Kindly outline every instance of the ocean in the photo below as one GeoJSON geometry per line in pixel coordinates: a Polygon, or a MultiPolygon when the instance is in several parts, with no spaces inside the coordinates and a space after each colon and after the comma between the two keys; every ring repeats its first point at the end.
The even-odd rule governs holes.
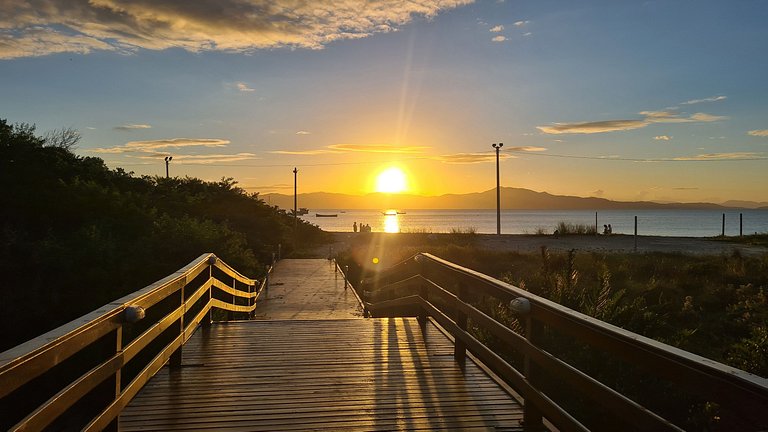
{"type": "MultiPolygon", "coordinates": [[[[721,235],[723,213],[726,219],[725,234],[731,236],[739,235],[741,214],[743,222],[743,234],[768,233],[768,210],[730,209],[724,210],[603,210],[597,212],[597,224],[601,233],[605,224],[611,224],[614,234],[634,234],[634,216],[638,216],[638,235],[700,237],[710,237],[721,235]]],[[[373,232],[421,232],[446,233],[456,229],[473,229],[476,233],[496,234],[496,210],[399,210],[405,214],[385,215],[379,210],[365,210],[313,209],[301,218],[327,231],[338,232],[352,232],[354,222],[370,225],[373,232]],[[336,214],[336,217],[317,217],[317,214],[336,214]]],[[[503,210],[501,216],[502,234],[534,234],[540,229],[547,233],[552,233],[559,222],[595,225],[595,212],[579,210],[503,210]]]]}

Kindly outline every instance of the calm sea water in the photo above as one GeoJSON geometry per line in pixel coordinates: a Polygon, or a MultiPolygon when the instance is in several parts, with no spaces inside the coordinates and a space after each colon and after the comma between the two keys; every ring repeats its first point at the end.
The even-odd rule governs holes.
{"type": "MultiPolygon", "coordinates": [[[[726,215],[726,235],[739,235],[739,216],[743,216],[743,234],[768,233],[768,210],[605,210],[597,212],[597,221],[600,233],[604,224],[612,224],[613,233],[634,234],[634,216],[638,217],[638,235],[705,237],[720,235],[722,227],[722,214],[726,215]]],[[[473,229],[479,233],[496,233],[496,210],[406,210],[406,214],[392,215],[383,215],[381,211],[365,210],[312,209],[303,219],[326,231],[352,232],[354,222],[368,224],[377,232],[403,232],[426,231],[436,233],[449,232],[453,229],[473,229]],[[337,214],[337,217],[317,217],[316,213],[325,214],[337,214]]],[[[502,234],[534,234],[539,228],[551,234],[559,222],[595,225],[595,212],[575,210],[554,211],[546,210],[504,210],[502,214],[502,234]]]]}

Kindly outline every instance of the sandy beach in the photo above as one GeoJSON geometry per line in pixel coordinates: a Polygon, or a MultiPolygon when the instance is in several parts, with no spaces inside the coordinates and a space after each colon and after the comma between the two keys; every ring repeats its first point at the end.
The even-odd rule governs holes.
{"type": "Polygon", "coordinates": [[[461,238],[454,234],[374,233],[366,234],[343,232],[331,232],[332,243],[316,250],[317,254],[325,256],[330,248],[336,251],[345,250],[366,236],[372,236],[377,240],[388,242],[396,242],[402,245],[436,244],[449,242],[453,239],[460,244],[470,244],[478,248],[502,251],[529,252],[538,252],[543,245],[553,251],[567,251],[573,249],[580,251],[615,252],[634,252],[643,253],[654,252],[679,253],[697,255],[716,255],[731,254],[737,249],[743,256],[758,256],[768,253],[768,247],[748,245],[708,238],[682,237],[638,236],[635,250],[635,237],[627,235],[596,236],[592,235],[544,236],[505,234],[501,235],[485,234],[477,234],[461,238]]]}

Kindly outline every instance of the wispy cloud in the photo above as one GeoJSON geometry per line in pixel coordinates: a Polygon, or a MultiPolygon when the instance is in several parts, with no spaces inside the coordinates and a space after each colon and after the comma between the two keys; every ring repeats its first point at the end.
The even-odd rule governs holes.
{"type": "Polygon", "coordinates": [[[768,156],[759,153],[751,152],[733,152],[729,153],[709,153],[688,157],[676,157],[671,160],[686,161],[700,161],[723,160],[759,160],[768,159],[768,156]]]}
{"type": "Polygon", "coordinates": [[[498,25],[493,27],[488,31],[495,33],[496,33],[500,32],[504,30],[504,26],[502,25],[498,25]]]}
{"type": "Polygon", "coordinates": [[[423,153],[431,147],[424,146],[404,146],[382,145],[372,145],[350,144],[337,144],[328,146],[329,149],[347,152],[357,152],[380,153],[414,154],[418,154],[423,153]]]}
{"type": "Polygon", "coordinates": [[[192,52],[209,51],[242,52],[283,47],[318,49],[337,40],[365,38],[374,34],[395,31],[418,16],[432,17],[441,12],[469,4],[474,0],[347,0],[343,2],[296,2],[292,0],[200,0],[192,2],[173,0],[138,1],[116,0],[33,0],[24,2],[5,2],[0,20],[0,59],[37,56],[64,52],[85,54],[97,50],[129,52],[139,49],[161,50],[171,48],[181,48],[192,52]]]}
{"type": "Polygon", "coordinates": [[[764,129],[760,130],[752,130],[747,132],[748,135],[755,136],[764,137],[768,137],[768,129],[764,129]]]}
{"type": "Polygon", "coordinates": [[[293,189],[294,185],[285,183],[281,183],[277,184],[257,186],[246,186],[242,189],[251,190],[255,190],[264,192],[268,192],[282,190],[289,190],[293,189]]]}
{"type": "Polygon", "coordinates": [[[141,129],[148,129],[152,128],[152,126],[147,124],[124,124],[126,125],[116,126],[113,129],[117,130],[126,131],[141,129]]]}
{"type": "Polygon", "coordinates": [[[238,91],[243,92],[254,92],[255,90],[256,89],[252,88],[245,83],[243,82],[238,82],[235,84],[238,91]]]}
{"type": "MultiPolygon", "coordinates": [[[[248,160],[261,159],[254,154],[250,153],[239,153],[235,154],[218,154],[196,155],[189,155],[173,154],[173,162],[191,165],[194,164],[208,164],[234,162],[248,160]]],[[[158,159],[170,155],[170,153],[153,153],[155,154],[136,156],[140,159],[158,159]]]]}
{"type": "Polygon", "coordinates": [[[507,38],[506,37],[502,35],[500,35],[493,37],[491,40],[494,42],[503,42],[507,40],[507,38]]]}
{"type": "Polygon", "coordinates": [[[269,153],[273,154],[296,155],[312,155],[333,154],[344,153],[341,151],[326,149],[312,149],[310,150],[282,150],[270,151],[269,153]]]}
{"type": "Polygon", "coordinates": [[[671,137],[666,135],[658,135],[660,136],[656,136],[652,139],[656,140],[660,140],[667,141],[671,140],[671,137]]]}
{"type": "Polygon", "coordinates": [[[530,21],[526,20],[519,20],[521,21],[516,21],[514,24],[515,26],[520,27],[524,26],[530,23],[530,21]]]}
{"type": "Polygon", "coordinates": [[[294,133],[297,135],[310,135],[311,133],[307,131],[301,130],[294,133]]]}
{"type": "Polygon", "coordinates": [[[710,102],[714,102],[721,101],[727,99],[727,98],[728,97],[720,95],[722,96],[715,96],[706,98],[690,100],[685,102],[680,103],[680,105],[689,105],[710,102]]]}
{"type": "Polygon", "coordinates": [[[699,190],[699,188],[697,187],[673,187],[672,190],[684,191],[695,190],[699,190]]]}
{"type": "Polygon", "coordinates": [[[644,120],[608,120],[606,121],[587,122],[575,123],[557,123],[547,126],[537,126],[537,129],[547,134],[564,134],[571,133],[588,134],[608,132],[629,130],[641,128],[647,126],[648,122],[644,120]]]}
{"type": "MultiPolygon", "coordinates": [[[[457,153],[455,154],[451,154],[436,156],[432,158],[448,164],[470,164],[490,162],[496,162],[496,157],[495,153],[457,153]]],[[[503,159],[515,158],[517,157],[506,153],[500,153],[498,158],[503,159]]]]}
{"type": "Polygon", "coordinates": [[[90,150],[90,152],[115,154],[124,153],[141,153],[152,152],[160,149],[188,147],[223,147],[229,144],[230,140],[220,139],[201,139],[179,138],[168,139],[141,141],[132,141],[120,146],[105,148],[97,148],[90,150]]]}
{"type": "Polygon", "coordinates": [[[639,114],[645,117],[641,119],[632,119],[610,120],[586,122],[564,123],[555,123],[551,125],[537,127],[541,132],[549,134],[563,134],[567,133],[574,134],[588,134],[630,130],[642,128],[654,123],[700,123],[720,121],[729,118],[724,116],[719,116],[703,113],[696,113],[686,116],[674,110],[662,110],[658,111],[642,111],[639,114]]]}

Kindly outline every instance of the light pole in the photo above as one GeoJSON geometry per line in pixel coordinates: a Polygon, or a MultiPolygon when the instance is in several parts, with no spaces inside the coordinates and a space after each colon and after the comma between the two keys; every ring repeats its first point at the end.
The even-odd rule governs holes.
{"type": "Polygon", "coordinates": [[[294,175],[294,217],[295,227],[294,225],[295,233],[297,230],[297,219],[298,215],[297,202],[297,177],[298,169],[295,167],[293,171],[294,175]]]}
{"type": "Polygon", "coordinates": [[[500,187],[499,164],[499,154],[500,150],[503,146],[503,143],[493,143],[492,146],[496,152],[496,181],[497,185],[496,189],[497,207],[497,235],[501,234],[500,209],[500,187]]]}
{"type": "Polygon", "coordinates": [[[172,159],[172,156],[167,156],[163,159],[165,160],[166,174],[166,178],[169,178],[169,163],[172,159]]]}

